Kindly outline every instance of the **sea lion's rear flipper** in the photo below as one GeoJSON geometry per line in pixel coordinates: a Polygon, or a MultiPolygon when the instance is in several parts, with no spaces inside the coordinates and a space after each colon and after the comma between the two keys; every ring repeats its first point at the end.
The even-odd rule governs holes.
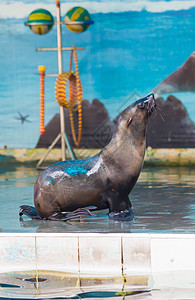
{"type": "Polygon", "coordinates": [[[27,205],[22,205],[21,207],[20,205],[20,210],[19,214],[20,218],[22,215],[25,215],[33,219],[40,219],[40,218],[35,208],[35,207],[27,205]]]}
{"type": "MultiPolygon", "coordinates": [[[[71,212],[57,212],[51,216],[47,218],[48,220],[59,221],[65,221],[81,217],[96,216],[95,214],[90,211],[93,210],[97,209],[97,207],[93,206],[88,206],[90,207],[80,208],[79,208],[71,212]]],[[[34,206],[22,205],[20,208],[19,216],[22,217],[22,215],[25,215],[31,218],[32,219],[41,219],[38,214],[34,206]]]]}
{"type": "Polygon", "coordinates": [[[66,221],[71,219],[75,219],[81,217],[96,216],[95,214],[90,211],[93,210],[97,209],[97,207],[93,206],[88,206],[90,207],[80,208],[79,208],[71,212],[62,212],[56,213],[48,218],[49,220],[62,221],[66,221]]]}

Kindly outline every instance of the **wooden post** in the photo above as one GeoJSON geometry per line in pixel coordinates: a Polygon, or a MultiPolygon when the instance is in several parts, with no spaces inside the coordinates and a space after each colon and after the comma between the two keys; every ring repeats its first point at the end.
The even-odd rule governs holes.
{"type": "Polygon", "coordinates": [[[71,49],[70,60],[69,68],[69,72],[73,71],[72,70],[72,66],[73,54],[73,49],[71,49]]]}
{"type": "MultiPolygon", "coordinates": [[[[60,0],[56,0],[57,16],[57,36],[58,54],[58,71],[60,75],[62,72],[62,49],[61,30],[61,23],[60,16],[61,18],[60,5],[60,0]]],[[[61,105],[60,108],[60,118],[61,136],[61,140],[62,156],[62,160],[66,160],[65,147],[65,122],[64,109],[61,105]]]]}
{"type": "Polygon", "coordinates": [[[40,133],[42,136],[45,132],[44,117],[44,80],[46,68],[45,66],[38,66],[38,69],[40,73],[40,133]]]}

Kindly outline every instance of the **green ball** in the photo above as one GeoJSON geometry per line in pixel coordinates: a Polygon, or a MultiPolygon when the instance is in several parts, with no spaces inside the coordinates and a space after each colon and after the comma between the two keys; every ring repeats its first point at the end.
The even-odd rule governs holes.
{"type": "Polygon", "coordinates": [[[89,26],[89,24],[81,23],[84,21],[90,21],[91,19],[89,12],[85,9],[81,7],[76,6],[76,7],[71,8],[66,14],[64,18],[64,23],[65,23],[67,28],[72,31],[78,33],[84,32],[89,26]]]}
{"type": "Polygon", "coordinates": [[[52,15],[48,10],[42,9],[38,9],[31,12],[31,13],[28,18],[28,20],[26,24],[31,30],[33,32],[40,35],[48,33],[52,28],[54,23],[54,19],[52,15]]]}

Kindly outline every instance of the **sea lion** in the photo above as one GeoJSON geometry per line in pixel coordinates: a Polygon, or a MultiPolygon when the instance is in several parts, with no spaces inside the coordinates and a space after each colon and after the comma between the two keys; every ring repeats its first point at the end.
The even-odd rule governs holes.
{"type": "Polygon", "coordinates": [[[91,215],[90,208],[99,210],[109,208],[109,218],[116,220],[132,220],[133,216],[131,208],[131,203],[128,196],[135,184],[142,168],[145,152],[145,139],[147,122],[156,105],[154,95],[151,94],[137,101],[125,109],[120,116],[113,136],[109,144],[96,155],[87,159],[71,161],[64,161],[56,163],[45,170],[40,176],[35,184],[34,191],[34,202],[36,210],[32,207],[28,206],[21,206],[20,215],[25,214],[32,218],[51,219],[61,219],[65,220],[82,215],[91,215]]]}

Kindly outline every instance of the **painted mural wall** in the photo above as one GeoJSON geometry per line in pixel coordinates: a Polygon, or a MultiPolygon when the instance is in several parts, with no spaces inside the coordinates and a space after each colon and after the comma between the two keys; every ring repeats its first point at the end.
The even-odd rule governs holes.
{"type": "MultiPolygon", "coordinates": [[[[102,147],[108,142],[117,121],[118,116],[124,108],[136,100],[154,91],[159,108],[149,124],[147,144],[152,147],[195,147],[195,71],[195,27],[195,1],[156,1],[107,0],[103,1],[65,1],[61,0],[62,17],[73,6],[84,6],[90,13],[95,23],[86,31],[80,34],[71,32],[62,24],[62,42],[64,47],[76,46],[86,48],[78,52],[78,58],[80,77],[82,83],[84,99],[89,100],[83,102],[84,127],[81,147],[102,147]]],[[[45,111],[46,135],[40,138],[39,129],[39,78],[38,65],[46,65],[46,73],[58,73],[57,52],[36,52],[34,48],[49,47],[57,46],[56,25],[48,34],[40,36],[33,33],[24,24],[32,11],[38,8],[46,8],[56,18],[55,0],[1,0],[0,5],[0,99],[1,103],[0,118],[0,148],[6,147],[11,148],[27,148],[48,146],[59,130],[59,106],[55,99],[54,89],[55,78],[50,77],[45,78],[45,111]],[[27,118],[22,123],[21,115],[27,118]]],[[[69,67],[70,52],[63,52],[63,70],[67,71],[69,67]]],[[[68,135],[73,145],[67,112],[66,125],[68,135]]]]}

